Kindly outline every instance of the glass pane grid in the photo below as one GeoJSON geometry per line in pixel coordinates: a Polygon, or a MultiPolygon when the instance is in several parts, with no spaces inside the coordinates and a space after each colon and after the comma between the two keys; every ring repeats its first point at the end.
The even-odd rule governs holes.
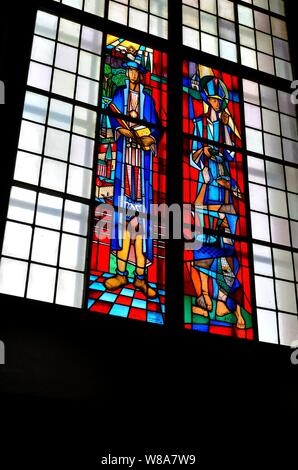
{"type": "Polygon", "coordinates": [[[53,0],[56,2],[64,4],[77,9],[82,10],[86,12],[100,17],[104,17],[105,9],[105,4],[106,0],[53,0]]]}

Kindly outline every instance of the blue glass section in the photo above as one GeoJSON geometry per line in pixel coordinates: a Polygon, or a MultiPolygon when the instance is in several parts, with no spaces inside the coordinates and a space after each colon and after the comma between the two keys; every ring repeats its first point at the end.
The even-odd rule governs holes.
{"type": "Polygon", "coordinates": [[[113,306],[110,312],[110,315],[112,315],[127,318],[129,313],[129,308],[128,306],[124,306],[116,304],[116,305],[113,306]]]}

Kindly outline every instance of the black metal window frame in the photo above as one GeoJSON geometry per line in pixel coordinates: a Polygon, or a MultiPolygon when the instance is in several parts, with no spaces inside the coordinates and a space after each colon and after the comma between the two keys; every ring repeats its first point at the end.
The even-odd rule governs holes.
{"type": "MultiPolygon", "coordinates": [[[[243,143],[241,153],[243,157],[243,167],[245,183],[245,195],[248,235],[245,239],[248,243],[251,278],[252,305],[254,321],[255,340],[258,340],[255,291],[254,284],[254,265],[252,249],[253,243],[269,246],[274,249],[274,244],[252,239],[248,185],[248,175],[247,154],[261,158],[265,161],[275,160],[246,150],[243,88],[241,79],[246,79],[290,93],[290,85],[288,81],[197,50],[183,45],[182,34],[182,0],[169,0],[168,39],[159,38],[116,23],[108,19],[108,1],[106,0],[105,17],[102,18],[51,0],[35,0],[30,7],[31,22],[28,26],[28,35],[34,36],[34,23],[37,10],[41,10],[101,31],[103,35],[103,44],[108,33],[117,36],[121,36],[164,52],[168,53],[168,91],[170,99],[168,100],[167,145],[167,154],[172,156],[167,161],[167,201],[168,205],[176,203],[183,205],[183,186],[182,167],[183,143],[184,139],[191,137],[182,131],[182,60],[190,60],[234,75],[239,78],[243,143]]],[[[185,335],[205,336],[207,334],[184,330],[184,295],[183,264],[184,240],[175,240],[171,239],[167,241],[166,252],[167,256],[166,265],[166,325],[162,327],[148,324],[139,327],[157,329],[161,328],[174,333],[184,331],[185,335]]],[[[81,311],[81,317],[88,317],[87,303],[88,282],[92,240],[91,239],[95,206],[95,199],[88,203],[90,207],[85,295],[84,307],[81,311]]],[[[13,185],[29,189],[28,185],[13,181],[11,168],[7,174],[11,177],[4,183],[5,193],[5,200],[1,212],[1,228],[0,235],[3,240],[10,190],[13,185]]],[[[271,12],[239,0],[234,0],[235,11],[236,43],[238,57],[240,57],[240,48],[237,5],[242,5],[287,21],[287,17],[277,15],[271,12]]],[[[13,133],[15,140],[10,146],[9,158],[15,158],[19,127],[23,110],[20,108],[16,111],[17,125],[13,133]]],[[[50,98],[59,97],[50,93],[31,88],[26,86],[26,79],[24,74],[24,80],[20,85],[24,98],[26,89],[37,92],[50,98]]],[[[96,153],[95,148],[92,189],[91,195],[95,194],[96,174],[95,169],[96,153]]],[[[56,197],[58,192],[45,189],[39,186],[36,190],[56,197]]],[[[61,193],[61,198],[86,203],[87,201],[61,193]]],[[[98,117],[102,114],[102,110],[94,106],[85,104],[84,107],[96,112],[98,117]]],[[[63,101],[80,106],[81,102],[63,97],[63,101]]],[[[24,60],[28,68],[30,60],[30,49],[24,60]]],[[[294,57],[293,42],[290,35],[290,48],[294,57]]],[[[286,166],[298,168],[295,163],[286,162],[286,166]]],[[[99,136],[99,118],[97,120],[96,136],[99,136]]],[[[290,248],[291,252],[298,253],[298,249],[290,248]]],[[[289,12],[288,0],[286,0],[286,11],[289,12]]],[[[102,60],[101,77],[103,71],[104,61],[102,60]]],[[[280,244],[275,247],[281,248],[280,244]]]]}

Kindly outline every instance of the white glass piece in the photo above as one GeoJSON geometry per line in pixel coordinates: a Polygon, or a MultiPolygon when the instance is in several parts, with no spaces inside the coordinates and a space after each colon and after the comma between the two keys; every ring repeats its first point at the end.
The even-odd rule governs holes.
{"type": "Polygon", "coordinates": [[[226,19],[233,21],[234,19],[234,5],[232,1],[226,0],[218,0],[218,15],[226,19]]]}
{"type": "Polygon", "coordinates": [[[70,130],[71,126],[71,121],[73,106],[65,102],[59,100],[51,99],[49,112],[48,123],[51,126],[60,128],[66,130],[70,130]]]}
{"type": "Polygon", "coordinates": [[[297,313],[297,307],[296,300],[295,287],[294,283],[284,281],[276,280],[275,282],[276,286],[277,306],[278,309],[286,312],[293,313],[297,313]]]}
{"type": "Polygon", "coordinates": [[[239,5],[238,6],[238,13],[239,23],[245,26],[248,26],[252,28],[254,27],[254,23],[252,11],[250,8],[239,5]]]}
{"type": "Polygon", "coordinates": [[[41,89],[47,91],[49,91],[51,82],[52,72],[52,68],[48,66],[40,64],[33,62],[30,63],[27,84],[30,86],[41,89]]]}
{"type": "Polygon", "coordinates": [[[241,53],[241,61],[243,65],[256,69],[257,69],[257,60],[256,53],[255,51],[242,46],[240,47],[241,53]]]}
{"type": "Polygon", "coordinates": [[[247,148],[248,150],[262,154],[263,154],[263,145],[262,132],[258,131],[255,129],[246,128],[247,148]]]}
{"type": "Polygon", "coordinates": [[[102,32],[96,30],[85,26],[83,26],[82,31],[81,44],[81,48],[87,51],[100,55],[102,50],[102,32]]]}
{"type": "Polygon", "coordinates": [[[36,216],[36,225],[58,230],[60,230],[61,226],[62,208],[63,202],[62,198],[55,197],[40,193],[38,199],[37,211],[36,216]]]}
{"type": "Polygon", "coordinates": [[[64,216],[63,227],[63,231],[85,236],[87,235],[88,227],[88,222],[89,208],[87,205],[67,200],[65,203],[64,216]]]}
{"type": "Polygon", "coordinates": [[[225,58],[223,59],[229,60],[235,62],[237,62],[237,52],[236,45],[230,42],[220,39],[219,41],[220,53],[220,57],[225,58]]]}
{"type": "Polygon", "coordinates": [[[51,267],[41,266],[42,265],[31,264],[29,276],[28,288],[27,297],[31,299],[47,302],[53,302],[54,298],[54,294],[56,275],[56,269],[51,267]]]}
{"type": "Polygon", "coordinates": [[[283,169],[282,166],[276,163],[270,162],[266,162],[267,182],[268,186],[270,186],[281,189],[285,189],[285,185],[283,169]]]}
{"type": "Polygon", "coordinates": [[[100,72],[101,61],[100,57],[90,53],[89,52],[81,51],[80,53],[80,57],[78,73],[81,75],[97,80],[99,80],[100,72]]]}
{"type": "Polygon", "coordinates": [[[280,343],[283,345],[290,346],[295,342],[297,341],[298,335],[298,319],[296,315],[292,315],[281,313],[279,315],[279,325],[280,339],[280,343]]]}
{"type": "Polygon", "coordinates": [[[195,49],[200,49],[200,35],[199,31],[194,30],[183,26],[183,44],[186,46],[191,47],[195,49]]]}
{"type": "Polygon", "coordinates": [[[77,69],[77,63],[78,49],[62,44],[58,44],[57,47],[55,61],[55,66],[60,69],[75,73],[77,69]]]}
{"type": "Polygon", "coordinates": [[[95,106],[98,104],[99,94],[99,86],[98,82],[81,77],[78,77],[77,83],[76,100],[84,102],[95,106]]]}
{"type": "Polygon", "coordinates": [[[72,307],[80,308],[82,307],[84,284],[84,275],[82,274],[64,270],[59,270],[57,291],[56,302],[57,304],[64,305],[72,307]]]}
{"type": "Polygon", "coordinates": [[[255,273],[261,275],[273,277],[272,263],[271,250],[269,247],[265,247],[260,245],[254,244],[253,247],[254,261],[254,265],[255,273]]]}
{"type": "Polygon", "coordinates": [[[102,17],[104,17],[105,0],[85,0],[85,6],[84,10],[89,13],[102,17]]]}
{"type": "Polygon", "coordinates": [[[271,214],[276,215],[287,218],[288,217],[287,204],[286,194],[285,192],[274,189],[269,188],[268,190],[268,194],[270,211],[271,214]]]}
{"type": "Polygon", "coordinates": [[[35,29],[35,33],[40,35],[51,39],[55,39],[56,38],[58,19],[56,16],[46,13],[42,11],[38,11],[37,14],[36,24],[35,29]]]}
{"type": "Polygon", "coordinates": [[[38,184],[40,171],[41,159],[39,156],[19,151],[17,155],[15,170],[14,177],[15,180],[20,181],[31,184],[36,185],[38,184]]]}
{"type": "Polygon", "coordinates": [[[66,234],[62,234],[62,238],[60,256],[60,265],[61,267],[80,271],[84,271],[85,267],[86,259],[86,239],[79,237],[71,235],[66,234]]]}
{"type": "Polygon", "coordinates": [[[74,93],[76,77],[75,75],[61,70],[55,69],[54,72],[52,87],[52,92],[59,95],[67,97],[72,99],[74,97],[74,93]]]}
{"type": "Polygon", "coordinates": [[[252,105],[247,103],[245,103],[245,122],[247,126],[256,128],[257,129],[261,129],[262,127],[261,117],[260,108],[257,106],[252,105]]]}
{"type": "Polygon", "coordinates": [[[21,261],[6,258],[2,256],[0,263],[0,293],[15,296],[23,297],[25,292],[26,279],[27,277],[28,263],[21,261]]]}
{"type": "Polygon", "coordinates": [[[292,255],[290,252],[283,250],[275,249],[274,247],[273,252],[274,261],[275,277],[287,280],[294,281],[294,275],[292,259],[292,255]]]}
{"type": "Polygon", "coordinates": [[[49,159],[45,158],[43,162],[41,182],[41,186],[58,191],[63,192],[65,191],[65,182],[67,165],[64,163],[49,159]]]}
{"type": "Polygon", "coordinates": [[[280,133],[279,114],[277,112],[271,111],[267,109],[262,109],[263,124],[263,128],[264,130],[273,134],[280,135],[280,133]]]}
{"type": "Polygon", "coordinates": [[[148,31],[148,14],[138,10],[131,8],[129,11],[129,26],[133,28],[137,29],[141,31],[146,32],[148,31]]]}
{"type": "Polygon", "coordinates": [[[264,140],[265,154],[272,157],[282,159],[282,147],[281,138],[277,136],[270,134],[264,133],[264,140]]]}
{"type": "Polygon", "coordinates": [[[127,24],[127,20],[128,8],[125,6],[115,2],[111,1],[109,3],[109,13],[108,18],[114,22],[126,25],[127,24]]]}
{"type": "Polygon", "coordinates": [[[26,92],[25,99],[23,118],[40,123],[45,123],[46,119],[47,110],[48,104],[48,98],[44,96],[34,93],[30,92],[26,92]]]}
{"type": "Polygon", "coordinates": [[[55,266],[57,263],[59,243],[60,236],[59,232],[44,229],[40,228],[35,228],[33,242],[33,246],[32,255],[31,259],[36,262],[55,266]]]}
{"type": "Polygon", "coordinates": [[[167,21],[161,18],[154,16],[150,15],[150,20],[149,33],[156,36],[166,39],[168,34],[168,25],[167,21]]]}
{"type": "Polygon", "coordinates": [[[276,305],[275,304],[275,300],[273,280],[269,278],[267,278],[260,276],[255,276],[256,298],[257,306],[263,308],[275,309],[276,305]]]}
{"type": "Polygon", "coordinates": [[[257,310],[258,332],[258,336],[260,341],[274,344],[278,344],[278,339],[277,318],[276,313],[268,310],[258,309],[257,310]]]}
{"type": "Polygon", "coordinates": [[[13,220],[30,224],[33,223],[35,207],[36,199],[36,192],[13,186],[11,190],[9,205],[8,214],[8,218],[13,220]]]}
{"type": "Polygon", "coordinates": [[[6,225],[3,246],[2,254],[8,256],[28,260],[29,256],[30,248],[32,233],[32,228],[27,225],[7,221],[6,225]]]}
{"type": "Polygon", "coordinates": [[[263,212],[268,212],[267,199],[267,195],[266,188],[262,186],[251,183],[249,184],[250,202],[251,210],[253,210],[263,212]]]}
{"type": "Polygon", "coordinates": [[[81,136],[73,135],[72,138],[70,161],[75,164],[80,165],[91,168],[93,166],[94,148],[94,141],[90,139],[81,136]]]}
{"type": "Polygon", "coordinates": [[[85,198],[90,199],[91,194],[92,172],[93,171],[71,165],[69,167],[69,172],[67,188],[67,192],[76,196],[85,198]]]}
{"type": "Polygon", "coordinates": [[[81,107],[76,106],[75,109],[74,115],[73,132],[88,137],[95,138],[95,132],[96,122],[97,116],[95,112],[81,107]]]}
{"type": "Polygon", "coordinates": [[[204,52],[215,55],[218,55],[218,40],[216,37],[203,33],[201,33],[201,48],[204,52]]]}
{"type": "Polygon", "coordinates": [[[168,16],[168,0],[150,0],[150,13],[151,13],[155,15],[163,17],[163,18],[167,18],[168,16]]]}
{"type": "Polygon", "coordinates": [[[79,39],[81,27],[79,24],[62,18],[60,21],[59,33],[58,38],[59,41],[66,44],[77,47],[79,44],[79,39]]]}
{"type": "Polygon", "coordinates": [[[289,224],[286,220],[281,218],[271,216],[270,219],[271,228],[272,242],[275,243],[285,246],[290,246],[289,224]]]}
{"type": "Polygon", "coordinates": [[[250,156],[249,155],[248,162],[249,181],[265,185],[266,183],[265,176],[264,163],[261,159],[250,156]]]}
{"type": "Polygon", "coordinates": [[[266,241],[270,242],[269,224],[268,217],[267,215],[254,212],[251,212],[252,232],[253,238],[260,240],[266,241]]]}
{"type": "Polygon", "coordinates": [[[34,36],[33,44],[32,49],[31,55],[31,59],[45,64],[52,65],[53,63],[54,54],[55,46],[55,42],[38,36],[34,36]]]}
{"type": "Polygon", "coordinates": [[[45,129],[44,126],[26,121],[22,121],[21,129],[20,134],[19,145],[18,145],[20,149],[25,150],[36,153],[41,153],[43,144],[44,134],[45,129]]]}
{"type": "Polygon", "coordinates": [[[45,148],[45,155],[62,160],[66,161],[68,157],[69,142],[70,138],[70,134],[66,132],[55,129],[49,128],[47,130],[45,148]]]}

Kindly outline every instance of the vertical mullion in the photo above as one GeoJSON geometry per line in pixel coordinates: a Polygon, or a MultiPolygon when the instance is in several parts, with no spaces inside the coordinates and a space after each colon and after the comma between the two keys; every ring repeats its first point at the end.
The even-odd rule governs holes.
{"type": "MultiPolygon", "coordinates": [[[[168,99],[168,127],[167,150],[167,162],[166,177],[167,183],[166,199],[168,207],[177,202],[182,209],[183,203],[183,165],[182,108],[182,2],[179,0],[175,2],[169,2],[168,7],[169,16],[168,21],[169,34],[168,45],[168,68],[169,72],[168,81],[168,92],[170,99],[168,99]]],[[[184,324],[184,281],[183,276],[184,256],[184,241],[182,236],[179,240],[173,240],[171,232],[170,237],[167,243],[166,256],[166,300],[167,322],[168,327],[174,331],[178,331],[182,329],[184,324]]]]}
{"type": "MultiPolygon", "coordinates": [[[[99,89],[98,104],[97,121],[95,133],[93,164],[93,170],[91,190],[91,199],[89,207],[88,233],[87,236],[87,251],[85,271],[85,279],[83,297],[83,305],[85,309],[88,309],[89,288],[89,281],[91,270],[91,264],[93,241],[93,229],[96,206],[94,199],[96,187],[98,154],[98,147],[101,123],[102,105],[102,96],[105,61],[105,54],[107,35],[107,29],[105,21],[102,33],[102,41],[101,62],[100,66],[99,89]]],[[[105,7],[105,18],[107,18],[109,7],[109,2],[106,0],[105,7]]]]}

